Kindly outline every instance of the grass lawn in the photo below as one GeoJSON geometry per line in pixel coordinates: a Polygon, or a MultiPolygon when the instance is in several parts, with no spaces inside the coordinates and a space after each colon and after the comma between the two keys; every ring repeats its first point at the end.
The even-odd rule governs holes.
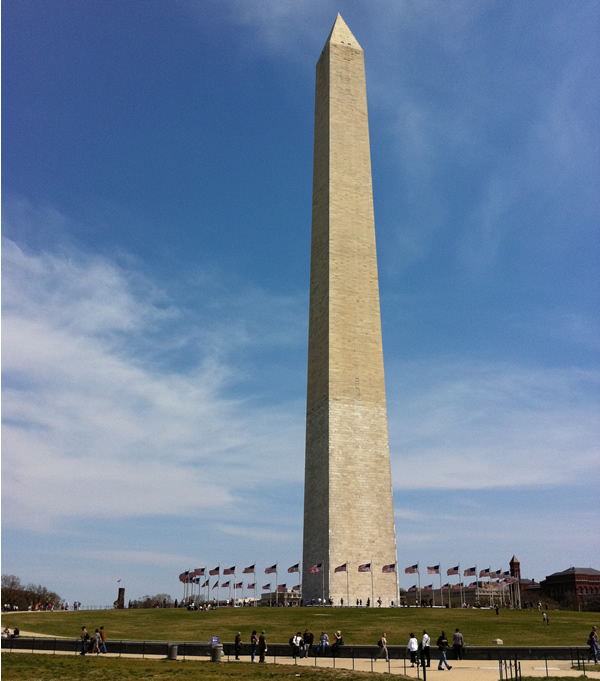
{"type": "MultiPolygon", "coordinates": [[[[255,681],[275,681],[296,676],[298,668],[288,665],[253,665],[248,663],[216,664],[209,662],[178,662],[117,658],[97,658],[90,656],[82,657],[25,654],[18,653],[2,655],[2,678],[6,681],[71,681],[140,681],[145,678],[155,681],[197,681],[200,677],[204,681],[244,681],[248,679],[255,681]]],[[[373,681],[373,676],[367,672],[351,672],[342,670],[302,667],[302,680],[308,681],[373,681]]],[[[407,677],[400,676],[394,678],[403,679],[407,677]]]]}
{"type": "Polygon", "coordinates": [[[456,627],[460,629],[468,645],[489,645],[498,637],[507,645],[561,645],[585,647],[591,625],[597,623],[598,615],[594,613],[550,611],[550,626],[543,625],[540,612],[504,610],[498,615],[492,610],[432,609],[296,608],[221,608],[214,611],[192,612],[182,609],[159,609],[15,613],[2,616],[2,625],[13,629],[16,625],[23,631],[77,639],[83,624],[92,634],[96,627],[104,626],[109,640],[130,639],[142,640],[209,641],[212,636],[217,636],[223,641],[233,642],[236,632],[241,630],[243,641],[248,642],[252,630],[265,630],[269,643],[286,643],[296,631],[311,630],[317,637],[323,629],[332,638],[335,631],[340,629],[347,644],[374,645],[384,631],[388,634],[388,645],[406,645],[411,631],[418,635],[426,628],[434,642],[443,628],[450,639],[456,627]]]}

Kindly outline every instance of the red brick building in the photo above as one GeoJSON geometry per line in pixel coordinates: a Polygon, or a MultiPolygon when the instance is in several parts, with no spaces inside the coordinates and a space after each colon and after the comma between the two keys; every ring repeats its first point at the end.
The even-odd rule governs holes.
{"type": "Polygon", "coordinates": [[[547,576],[545,580],[541,582],[541,590],[557,603],[570,607],[575,607],[581,610],[600,608],[600,571],[590,568],[578,568],[572,567],[566,570],[547,576]]]}

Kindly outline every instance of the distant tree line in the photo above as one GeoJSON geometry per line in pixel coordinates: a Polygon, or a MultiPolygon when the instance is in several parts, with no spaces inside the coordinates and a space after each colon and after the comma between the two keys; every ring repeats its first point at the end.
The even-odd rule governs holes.
{"type": "Polygon", "coordinates": [[[160,593],[155,595],[146,595],[138,599],[129,601],[128,606],[130,608],[154,608],[173,607],[173,602],[171,596],[165,593],[160,593]]]}
{"type": "Polygon", "coordinates": [[[23,585],[19,577],[14,575],[1,574],[1,600],[3,609],[8,608],[12,610],[16,609],[21,610],[35,609],[36,605],[45,606],[51,604],[53,608],[59,608],[62,600],[58,594],[41,585],[37,585],[31,584],[23,585]]]}

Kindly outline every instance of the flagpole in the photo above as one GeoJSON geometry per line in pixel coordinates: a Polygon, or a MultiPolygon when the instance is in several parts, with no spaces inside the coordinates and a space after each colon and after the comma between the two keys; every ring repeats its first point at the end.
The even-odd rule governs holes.
{"type": "Polygon", "coordinates": [[[441,604],[442,608],[444,606],[444,602],[442,588],[442,580],[441,573],[442,571],[441,566],[441,562],[438,562],[439,570],[438,569],[440,580],[440,592],[441,604]]]}
{"type": "Polygon", "coordinates": [[[421,592],[420,577],[420,572],[419,563],[417,563],[418,586],[419,608],[422,604],[421,592]]]}
{"type": "Polygon", "coordinates": [[[350,607],[349,598],[349,576],[348,561],[346,561],[346,565],[347,585],[347,598],[346,607],[350,607]]]}
{"type": "Polygon", "coordinates": [[[254,586],[254,607],[257,607],[256,587],[256,560],[253,565],[254,586]]]}
{"type": "Polygon", "coordinates": [[[373,562],[371,559],[370,563],[371,581],[372,591],[371,602],[371,606],[374,607],[374,595],[373,576],[373,562]]]}

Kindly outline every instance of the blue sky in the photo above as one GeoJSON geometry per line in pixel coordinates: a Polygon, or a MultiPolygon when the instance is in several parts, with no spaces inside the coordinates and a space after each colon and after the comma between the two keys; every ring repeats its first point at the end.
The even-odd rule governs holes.
{"type": "Polygon", "coordinates": [[[414,564],[505,569],[515,553],[525,576],[539,580],[570,565],[600,568],[599,543],[590,539],[598,522],[600,461],[599,280],[600,168],[598,67],[600,6],[595,2],[503,2],[199,0],[157,1],[6,0],[2,18],[2,417],[2,571],[54,589],[67,600],[99,605],[113,603],[119,578],[128,598],[163,592],[181,596],[178,574],[187,568],[257,564],[260,571],[277,561],[282,572],[301,558],[315,64],[339,10],[365,52],[393,485],[401,587],[415,582],[402,568],[414,564]]]}

